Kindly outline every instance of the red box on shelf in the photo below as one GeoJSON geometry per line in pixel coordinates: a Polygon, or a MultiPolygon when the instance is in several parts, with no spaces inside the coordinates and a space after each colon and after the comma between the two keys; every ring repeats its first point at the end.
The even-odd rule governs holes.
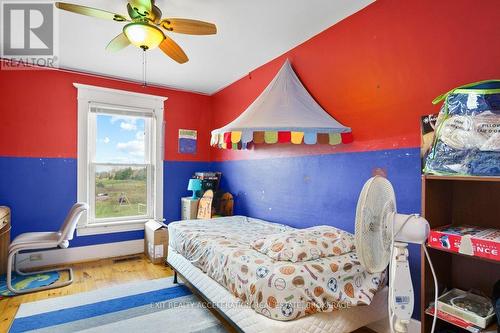
{"type": "Polygon", "coordinates": [[[492,228],[485,228],[470,226],[455,226],[450,225],[431,230],[428,239],[428,245],[434,248],[447,250],[453,252],[459,253],[500,261],[500,230],[492,228]]]}
{"type": "MultiPolygon", "coordinates": [[[[488,327],[484,329],[458,317],[452,315],[442,311],[438,310],[437,313],[437,317],[442,320],[473,333],[496,333],[497,331],[495,322],[488,327]]],[[[434,305],[432,304],[424,311],[429,315],[433,316],[435,311],[434,305]]]]}

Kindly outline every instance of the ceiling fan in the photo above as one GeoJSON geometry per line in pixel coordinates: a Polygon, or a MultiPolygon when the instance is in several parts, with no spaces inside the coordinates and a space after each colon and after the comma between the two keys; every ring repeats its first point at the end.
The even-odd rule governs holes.
{"type": "Polygon", "coordinates": [[[56,1],[55,6],[60,9],[88,16],[120,22],[128,22],[123,28],[123,32],[110,41],[106,48],[109,51],[118,51],[126,47],[131,44],[141,48],[144,51],[153,49],[158,47],[168,56],[180,64],[185,63],[189,60],[187,56],[180,46],[160,29],[161,28],[168,32],[195,35],[211,35],[217,33],[216,25],[211,23],[195,20],[179,18],[161,18],[162,14],[161,10],[155,5],[154,0],[128,0],[127,7],[129,18],[123,15],[118,14],[90,7],[56,1]]]}

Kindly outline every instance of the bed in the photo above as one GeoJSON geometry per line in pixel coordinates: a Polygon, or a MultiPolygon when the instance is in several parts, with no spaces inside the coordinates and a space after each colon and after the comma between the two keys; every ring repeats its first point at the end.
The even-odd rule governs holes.
{"type": "Polygon", "coordinates": [[[207,220],[178,221],[169,224],[169,239],[168,264],[178,273],[207,300],[211,302],[222,316],[239,331],[250,332],[283,332],[292,330],[296,332],[348,332],[384,318],[387,312],[387,289],[385,285],[385,273],[371,274],[365,271],[358,261],[354,250],[342,255],[301,262],[277,261],[251,247],[253,240],[275,234],[291,232],[296,229],[283,225],[241,216],[236,216],[207,220]]]}

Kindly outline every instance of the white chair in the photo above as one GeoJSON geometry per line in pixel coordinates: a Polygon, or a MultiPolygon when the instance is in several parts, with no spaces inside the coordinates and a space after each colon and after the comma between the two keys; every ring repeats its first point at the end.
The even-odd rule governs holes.
{"type": "Polygon", "coordinates": [[[15,255],[21,251],[28,250],[37,250],[57,248],[67,248],[69,245],[69,241],[73,239],[73,235],[80,217],[88,208],[87,203],[75,203],[67,216],[60,230],[55,232],[36,232],[24,233],[16,237],[9,246],[9,250],[7,266],[7,287],[12,293],[21,294],[50,289],[67,286],[73,282],[73,273],[71,268],[63,268],[29,272],[23,272],[16,267],[15,255]],[[45,286],[20,290],[15,289],[12,285],[12,266],[18,275],[30,275],[55,271],[59,272],[68,271],[68,280],[45,286]]]}

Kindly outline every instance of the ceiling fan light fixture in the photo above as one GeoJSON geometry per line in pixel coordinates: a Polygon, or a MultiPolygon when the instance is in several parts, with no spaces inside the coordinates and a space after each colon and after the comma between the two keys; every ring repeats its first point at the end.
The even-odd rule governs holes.
{"type": "Polygon", "coordinates": [[[124,33],[132,44],[145,50],[153,49],[159,46],[159,45],[165,38],[162,31],[156,27],[147,23],[139,22],[134,22],[126,25],[123,29],[124,33]]]}
{"type": "Polygon", "coordinates": [[[156,48],[160,48],[162,52],[173,60],[180,64],[186,63],[189,59],[181,47],[160,29],[161,28],[167,31],[181,34],[194,35],[212,35],[217,33],[217,27],[212,23],[196,20],[180,18],[168,18],[162,19],[162,10],[155,5],[155,0],[126,0],[126,5],[128,17],[104,10],[70,3],[56,1],[55,5],[58,9],[86,16],[115,21],[128,23],[123,27],[123,31],[109,42],[105,49],[108,51],[120,51],[131,44],[142,49],[144,51],[156,48]]]}

